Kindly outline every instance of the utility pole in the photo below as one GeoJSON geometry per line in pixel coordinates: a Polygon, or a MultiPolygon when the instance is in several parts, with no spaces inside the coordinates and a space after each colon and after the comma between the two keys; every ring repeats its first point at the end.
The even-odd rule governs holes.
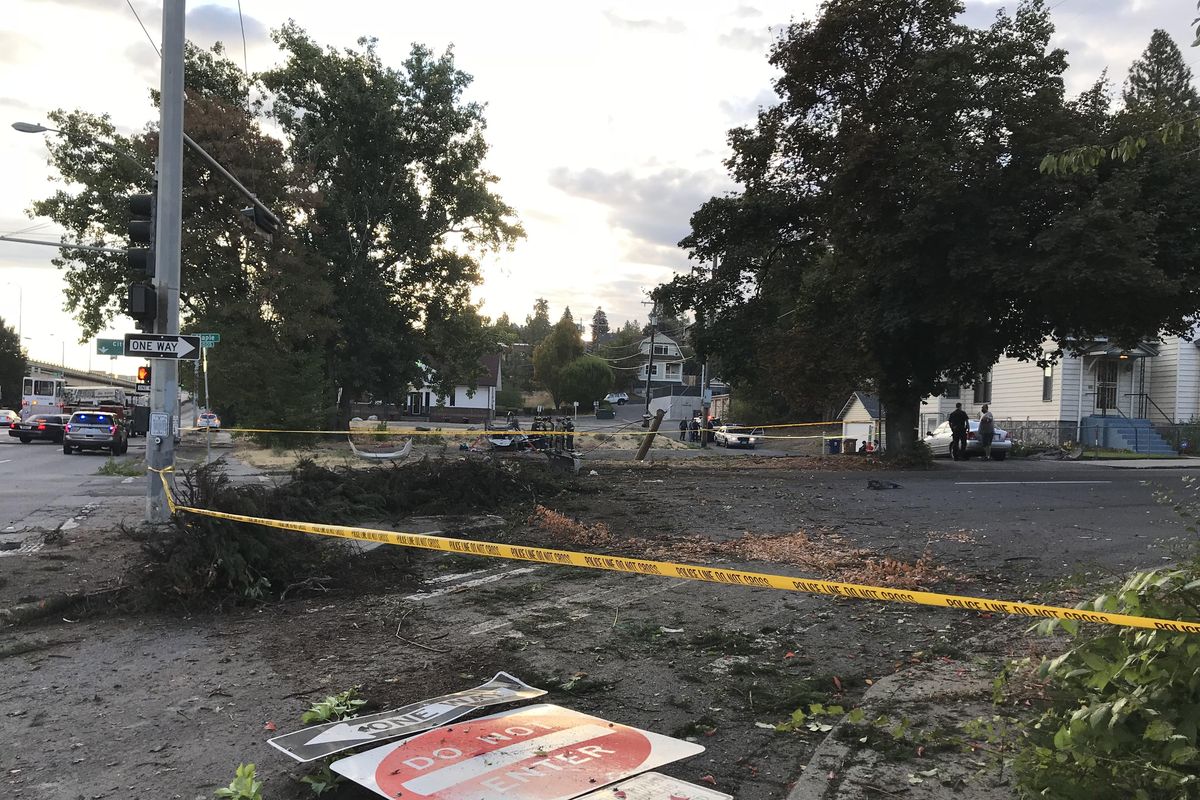
{"type": "MultiPolygon", "coordinates": [[[[158,306],[155,327],[156,333],[174,335],[179,334],[179,305],[182,207],[185,16],[187,0],[164,0],[162,17],[160,109],[157,202],[155,239],[156,259],[154,282],[158,306]]],[[[151,374],[151,435],[147,437],[147,461],[152,470],[164,470],[174,465],[175,416],[178,409],[178,362],[172,359],[158,359],[151,374]]],[[[164,487],[159,473],[148,472],[147,521],[164,524],[171,518],[164,487]]]]}
{"type": "Polygon", "coordinates": [[[656,331],[656,327],[658,318],[655,305],[655,310],[652,310],[649,316],[650,326],[651,330],[649,352],[649,360],[647,366],[647,373],[645,385],[645,409],[644,414],[649,415],[650,411],[651,389],[651,377],[653,372],[654,362],[654,352],[656,331]]]}

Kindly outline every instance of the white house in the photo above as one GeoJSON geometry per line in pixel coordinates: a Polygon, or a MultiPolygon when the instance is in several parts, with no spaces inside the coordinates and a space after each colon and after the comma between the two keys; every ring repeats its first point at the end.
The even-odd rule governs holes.
{"type": "Polygon", "coordinates": [[[857,444],[864,441],[871,442],[877,439],[882,440],[882,409],[877,396],[856,390],[847,401],[838,417],[842,424],[842,439],[855,439],[857,444]]]}
{"type": "Polygon", "coordinates": [[[448,395],[438,395],[432,388],[432,376],[426,367],[427,381],[423,387],[410,386],[403,411],[406,416],[425,417],[432,422],[477,422],[490,420],[494,417],[497,393],[502,390],[502,376],[501,357],[498,353],[481,357],[480,363],[484,371],[473,388],[464,384],[455,386],[448,395]]]}
{"type": "Polygon", "coordinates": [[[926,398],[921,407],[921,432],[931,431],[961,402],[968,413],[977,418],[982,404],[988,403],[999,427],[1010,430],[1019,442],[1051,444],[1073,441],[1106,447],[1161,453],[1172,452],[1176,445],[1173,426],[1200,418],[1200,331],[1194,330],[1187,337],[1169,336],[1125,350],[1100,338],[1078,354],[1068,356],[1044,370],[1033,363],[1003,357],[987,376],[972,386],[952,387],[942,396],[926,398]]]}
{"type": "Polygon", "coordinates": [[[651,345],[651,337],[644,338],[639,344],[639,352],[647,359],[639,366],[638,377],[639,383],[644,386],[647,379],[647,371],[649,370],[652,388],[655,385],[683,385],[683,366],[684,358],[680,347],[676,341],[662,334],[656,334],[651,345]],[[653,358],[649,355],[653,345],[653,358]]]}

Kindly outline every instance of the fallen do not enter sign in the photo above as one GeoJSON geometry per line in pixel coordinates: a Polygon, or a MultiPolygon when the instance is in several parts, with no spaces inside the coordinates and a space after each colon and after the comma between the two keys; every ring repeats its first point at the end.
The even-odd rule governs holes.
{"type": "Polygon", "coordinates": [[[568,800],[607,784],[703,752],[703,746],[597,718],[554,705],[540,705],[438,728],[395,744],[387,745],[333,763],[332,770],[384,796],[409,800],[568,800]]]}

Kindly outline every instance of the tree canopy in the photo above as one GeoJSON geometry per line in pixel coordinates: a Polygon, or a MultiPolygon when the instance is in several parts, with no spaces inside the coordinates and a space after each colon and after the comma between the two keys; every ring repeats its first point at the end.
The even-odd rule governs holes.
{"type": "Polygon", "coordinates": [[[812,386],[828,375],[877,389],[887,411],[889,447],[900,450],[914,443],[919,400],[941,391],[948,381],[970,383],[1004,355],[1043,361],[1046,336],[1063,341],[1101,335],[1133,340],[1183,323],[1195,270],[1181,270],[1153,246],[1153,220],[1122,203],[1119,186],[1089,179],[1051,180],[1037,169],[1046,151],[1096,135],[1104,122],[1088,99],[1068,103],[1063,92],[1064,51],[1049,47],[1053,29],[1043,3],[1027,2],[981,31],[956,22],[963,6],[956,0],[902,0],[882,6],[869,0],[830,0],[817,19],[790,24],[772,50],[779,104],[761,111],[755,125],[730,131],[729,173],[744,189],[706,202],[692,217],[692,234],[682,242],[699,265],[655,292],[669,307],[702,311],[693,339],[703,352],[718,355],[733,379],[795,395],[794,381],[812,386]],[[1122,237],[1119,247],[1099,248],[1097,225],[1122,237]]]}
{"type": "Polygon", "coordinates": [[[27,360],[17,331],[10,325],[0,319],[0,402],[10,409],[19,411],[22,398],[22,382],[26,372],[27,360]]]}
{"type": "Polygon", "coordinates": [[[534,374],[537,381],[549,391],[556,407],[565,400],[561,378],[561,374],[568,365],[584,354],[584,346],[576,325],[569,316],[564,315],[533,353],[534,374]]]}
{"type": "Polygon", "coordinates": [[[575,359],[562,368],[558,376],[558,384],[561,402],[568,403],[578,402],[581,407],[590,409],[593,402],[604,398],[613,386],[614,372],[603,359],[588,355],[584,355],[575,359]]]}
{"type": "MultiPolygon", "coordinates": [[[[310,424],[331,412],[340,393],[343,418],[350,402],[360,395],[396,396],[421,377],[418,361],[437,362],[440,388],[473,382],[479,373],[478,357],[497,346],[468,296],[479,280],[478,255],[507,246],[523,232],[493,188],[497,179],[482,167],[487,152],[482,107],[462,98],[471,78],[455,67],[453,55],[415,45],[399,69],[382,62],[373,39],[361,39],[357,49],[323,48],[292,22],[273,34],[286,59],[280,67],[248,79],[218,46],[209,52],[188,46],[185,131],[248,186],[285,221],[280,233],[268,245],[239,224],[243,200],[201,160],[185,151],[181,318],[185,329],[221,331],[221,343],[213,352],[214,400],[225,416],[262,423],[310,424]],[[272,101],[247,106],[246,97],[255,86],[272,101]],[[282,132],[282,139],[263,133],[268,124],[282,132]]],[[[153,127],[131,137],[120,136],[107,116],[58,110],[50,118],[66,135],[49,141],[50,161],[62,185],[51,197],[33,204],[32,213],[52,218],[80,240],[120,246],[127,219],[124,197],[151,188],[142,172],[91,141],[107,141],[151,164],[158,144],[153,127]]],[[[67,304],[89,337],[120,312],[127,278],[123,259],[106,254],[66,250],[57,262],[65,271],[67,304]]]]}

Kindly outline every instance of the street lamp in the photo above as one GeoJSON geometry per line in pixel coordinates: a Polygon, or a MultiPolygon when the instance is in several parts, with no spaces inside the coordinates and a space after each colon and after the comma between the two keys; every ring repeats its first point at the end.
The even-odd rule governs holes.
{"type": "MultiPolygon", "coordinates": [[[[100,147],[105,149],[126,160],[133,165],[146,177],[153,179],[155,174],[132,155],[107,142],[84,134],[76,133],[75,135],[83,138],[100,147]]],[[[20,132],[37,134],[50,132],[65,136],[72,136],[62,130],[51,128],[40,124],[17,121],[11,124],[12,128],[20,132]]]]}

